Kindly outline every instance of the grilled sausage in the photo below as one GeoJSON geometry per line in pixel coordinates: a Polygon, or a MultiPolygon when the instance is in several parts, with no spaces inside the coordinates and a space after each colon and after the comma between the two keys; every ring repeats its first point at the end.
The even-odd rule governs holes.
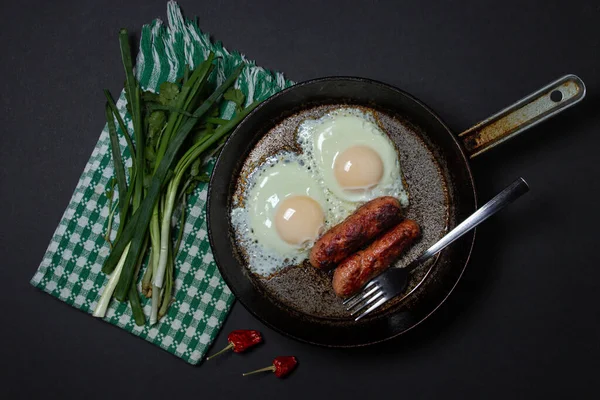
{"type": "Polygon", "coordinates": [[[386,196],[377,198],[365,204],[359,208],[342,222],[329,230],[316,242],[311,251],[309,260],[313,267],[323,269],[330,269],[349,256],[366,245],[383,232],[400,222],[402,218],[400,204],[398,200],[392,197],[386,196]]]}
{"type": "Polygon", "coordinates": [[[358,252],[344,260],[337,268],[334,273],[333,280],[333,288],[335,293],[340,297],[347,297],[355,293],[372,278],[387,269],[420,235],[420,229],[417,223],[411,220],[405,220],[398,225],[387,232],[382,236],[376,240],[366,249],[358,252]]]}

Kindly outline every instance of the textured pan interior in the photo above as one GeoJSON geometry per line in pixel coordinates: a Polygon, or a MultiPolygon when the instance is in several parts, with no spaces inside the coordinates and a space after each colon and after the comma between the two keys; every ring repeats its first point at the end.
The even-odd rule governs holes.
{"type": "MultiPolygon", "coordinates": [[[[411,201],[405,216],[415,220],[421,225],[422,237],[398,262],[398,266],[403,266],[433,245],[446,230],[450,219],[455,219],[450,214],[447,184],[441,168],[431,150],[421,137],[417,129],[407,122],[375,110],[362,108],[366,111],[374,114],[380,127],[386,132],[395,145],[400,159],[401,166],[409,192],[411,201]]],[[[273,298],[280,306],[292,311],[303,314],[307,317],[345,320],[352,319],[332,290],[332,271],[328,272],[311,267],[307,261],[302,264],[287,268],[271,277],[266,278],[257,275],[249,274],[258,289],[273,298]]],[[[348,105],[323,105],[305,109],[281,121],[265,134],[251,151],[243,164],[236,182],[233,207],[244,201],[243,194],[249,176],[262,162],[266,157],[284,150],[302,152],[295,140],[295,134],[300,123],[305,120],[319,118],[327,112],[348,105]]],[[[422,279],[432,264],[426,264],[414,274],[408,291],[412,290],[422,279]]],[[[244,249],[238,247],[237,254],[241,264],[245,264],[244,249]]],[[[233,236],[233,246],[239,243],[233,236]]]]}
{"type": "Polygon", "coordinates": [[[215,168],[209,194],[209,234],[219,269],[237,298],[253,313],[267,324],[293,337],[313,343],[334,346],[360,345],[380,341],[404,332],[421,321],[441,304],[457,282],[467,262],[473,239],[472,235],[464,238],[442,253],[436,263],[428,265],[417,274],[412,286],[419,284],[404,302],[389,307],[373,317],[356,323],[350,319],[333,296],[328,275],[305,266],[294,268],[268,281],[256,277],[247,271],[231,230],[228,216],[239,177],[244,175],[261,157],[293,143],[293,134],[299,121],[320,115],[328,109],[343,104],[364,106],[375,110],[381,123],[398,147],[401,161],[411,196],[411,205],[407,214],[423,226],[424,239],[402,259],[401,263],[408,262],[458,220],[465,218],[475,207],[473,184],[466,158],[456,140],[442,122],[422,104],[399,90],[368,80],[353,78],[326,78],[297,85],[269,99],[242,122],[225,146],[215,168]]]}

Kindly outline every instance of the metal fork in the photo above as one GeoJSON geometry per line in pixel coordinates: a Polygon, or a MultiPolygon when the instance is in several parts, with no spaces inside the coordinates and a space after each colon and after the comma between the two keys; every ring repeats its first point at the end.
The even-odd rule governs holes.
{"type": "Polygon", "coordinates": [[[401,294],[405,291],[410,273],[416,268],[488,218],[529,191],[529,186],[523,178],[519,178],[448,233],[419,257],[403,268],[391,268],[369,281],[359,293],[347,299],[343,303],[352,316],[359,314],[354,320],[357,321],[368,315],[388,301],[401,294]]]}

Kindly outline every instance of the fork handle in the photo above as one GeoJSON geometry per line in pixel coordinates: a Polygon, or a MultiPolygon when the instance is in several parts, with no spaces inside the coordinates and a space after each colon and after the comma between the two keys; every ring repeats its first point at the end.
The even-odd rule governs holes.
{"type": "Polygon", "coordinates": [[[481,207],[475,212],[443,237],[406,268],[410,270],[413,269],[439,252],[497,212],[529,191],[529,186],[523,178],[519,178],[507,187],[501,192],[481,207]]]}

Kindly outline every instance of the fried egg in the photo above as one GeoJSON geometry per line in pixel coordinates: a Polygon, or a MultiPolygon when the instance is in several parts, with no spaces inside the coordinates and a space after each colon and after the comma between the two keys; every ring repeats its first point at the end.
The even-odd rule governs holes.
{"type": "Polygon", "coordinates": [[[373,114],[357,108],[339,108],[316,120],[306,120],[299,126],[297,138],[305,156],[317,170],[324,186],[342,201],[354,203],[365,202],[381,196],[393,196],[399,199],[405,208],[408,204],[408,196],[404,187],[396,148],[384,131],[379,127],[373,114]]]}
{"type": "Polygon", "coordinates": [[[307,258],[309,249],[325,228],[342,220],[349,213],[338,200],[325,191],[315,171],[307,166],[307,160],[300,154],[285,152],[269,158],[255,171],[249,175],[244,194],[244,205],[232,210],[232,222],[240,243],[245,251],[251,271],[267,277],[288,265],[295,265],[307,258]]]}

